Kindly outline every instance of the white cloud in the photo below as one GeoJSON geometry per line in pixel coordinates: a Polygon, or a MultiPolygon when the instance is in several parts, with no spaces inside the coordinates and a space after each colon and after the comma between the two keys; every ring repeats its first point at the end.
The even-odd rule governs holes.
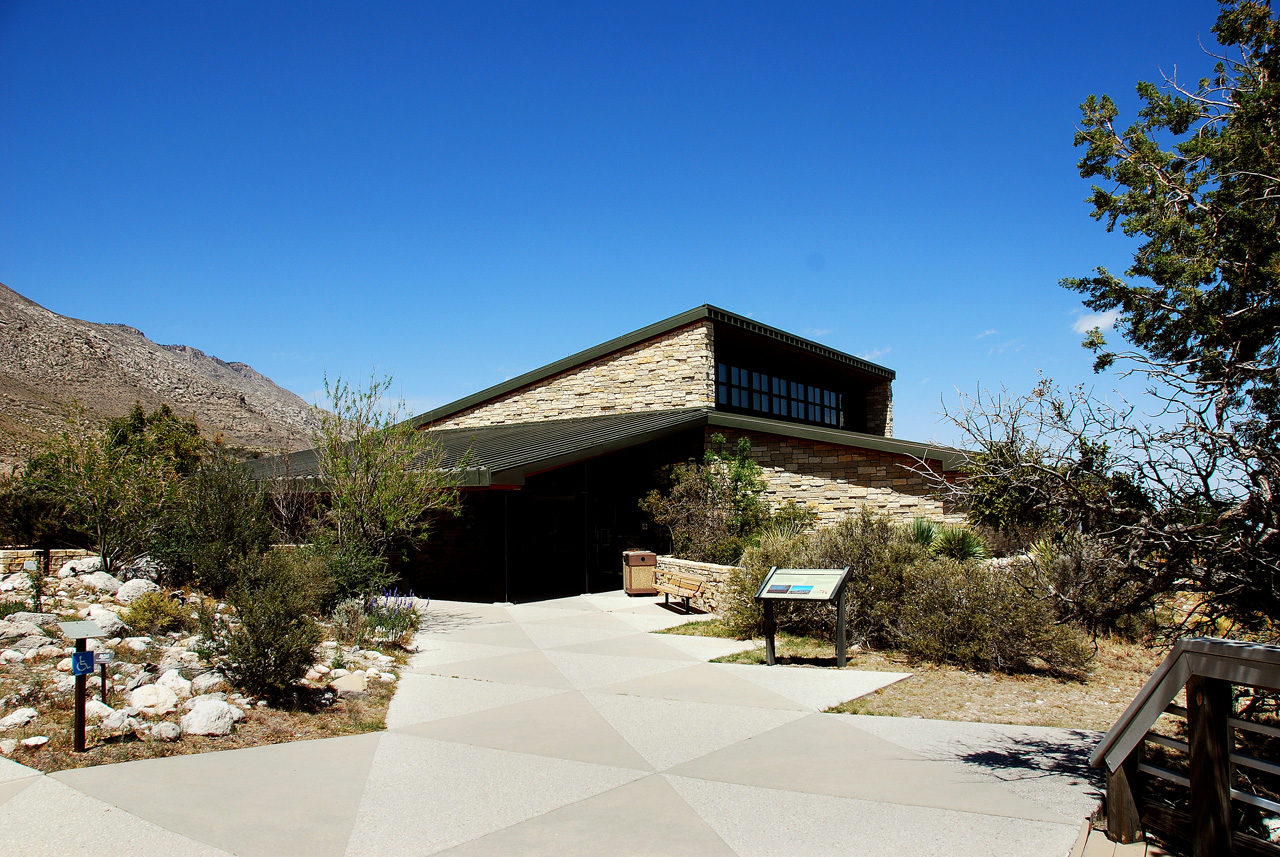
{"type": "Polygon", "coordinates": [[[805,328],[803,332],[806,336],[813,337],[820,337],[830,333],[832,329],[826,328],[805,328]]]}
{"type": "Polygon", "coordinates": [[[1098,313],[1081,314],[1073,323],[1072,328],[1078,334],[1083,334],[1096,327],[1105,330],[1112,329],[1119,317],[1121,311],[1117,308],[1098,313]]]}
{"type": "Polygon", "coordinates": [[[1025,348],[1025,344],[1020,340],[1015,338],[991,347],[988,352],[989,356],[994,356],[1003,354],[1020,352],[1025,348]]]}
{"type": "Polygon", "coordinates": [[[875,349],[869,352],[859,354],[858,356],[863,359],[869,361],[874,360],[890,352],[893,348],[890,347],[882,349],[875,349]]]}
{"type": "Polygon", "coordinates": [[[999,331],[995,329],[988,329],[976,335],[975,339],[980,339],[984,338],[988,336],[997,334],[999,331]]]}

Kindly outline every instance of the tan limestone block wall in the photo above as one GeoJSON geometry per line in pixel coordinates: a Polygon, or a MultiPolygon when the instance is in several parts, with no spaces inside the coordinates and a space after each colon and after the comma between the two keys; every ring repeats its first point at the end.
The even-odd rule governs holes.
{"type": "MultiPolygon", "coordinates": [[[[763,468],[768,487],[766,497],[775,508],[790,499],[818,512],[819,524],[832,524],[867,505],[876,511],[906,520],[920,516],[951,521],[955,517],[948,514],[941,499],[933,497],[924,475],[914,469],[920,467],[919,463],[906,456],[771,435],[749,435],[753,459],[763,468]]],[[[741,432],[720,430],[727,440],[727,449],[733,449],[741,432]]],[[[710,436],[715,430],[707,429],[707,447],[712,448],[710,436]]]]}
{"type": "Polygon", "coordinates": [[[436,429],[462,428],[539,420],[559,419],[645,411],[714,406],[713,326],[705,320],[673,331],[660,337],[637,344],[587,364],[536,383],[433,424],[436,429]]]}
{"type": "Polygon", "coordinates": [[[867,433],[889,437],[893,437],[893,410],[891,382],[886,381],[869,390],[866,397],[867,427],[867,433]]]}
{"type": "MultiPolygon", "coordinates": [[[[718,612],[721,601],[721,594],[725,582],[734,570],[734,566],[697,562],[659,555],[657,561],[655,579],[661,583],[669,573],[674,572],[699,575],[707,579],[702,591],[697,597],[691,598],[691,605],[696,609],[712,613],[718,612]]],[[[675,603],[683,606],[683,599],[676,599],[675,603]]]]}
{"type": "Polygon", "coordinates": [[[44,563],[45,551],[31,548],[2,548],[0,552],[0,577],[25,571],[24,564],[26,560],[33,559],[40,563],[39,571],[51,573],[56,572],[65,562],[93,555],[90,551],[75,549],[55,549],[48,551],[50,560],[48,568],[44,563]]]}

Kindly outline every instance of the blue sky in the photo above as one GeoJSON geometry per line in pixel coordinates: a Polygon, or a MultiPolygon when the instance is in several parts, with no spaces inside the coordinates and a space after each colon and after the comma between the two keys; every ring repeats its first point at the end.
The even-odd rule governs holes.
{"type": "Polygon", "coordinates": [[[1208,68],[1196,38],[1209,45],[1217,7],[1209,2],[856,4],[852,3],[108,3],[0,2],[0,281],[62,315],[137,326],[156,342],[189,344],[226,360],[241,360],[310,400],[328,375],[392,374],[411,411],[423,411],[701,303],[711,303],[894,368],[897,436],[955,441],[937,418],[940,401],[980,387],[1028,391],[1039,373],[1111,391],[1115,378],[1094,376],[1078,330],[1082,306],[1057,280],[1103,265],[1122,271],[1133,244],[1090,220],[1071,133],[1086,95],[1111,93],[1131,118],[1135,82],[1175,68],[1192,79],[1208,68]]]}

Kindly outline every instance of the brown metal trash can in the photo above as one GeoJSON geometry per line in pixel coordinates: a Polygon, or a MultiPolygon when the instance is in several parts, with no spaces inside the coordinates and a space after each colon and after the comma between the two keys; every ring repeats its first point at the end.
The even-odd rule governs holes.
{"type": "Polygon", "coordinates": [[[624,591],[629,595],[654,595],[658,594],[656,587],[656,553],[649,551],[624,551],[623,556],[624,591]]]}

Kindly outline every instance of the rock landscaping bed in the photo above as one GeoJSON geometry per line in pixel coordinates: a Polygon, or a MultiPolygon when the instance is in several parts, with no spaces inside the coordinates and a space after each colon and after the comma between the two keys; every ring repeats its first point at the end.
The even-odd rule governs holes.
{"type": "Polygon", "coordinates": [[[358,733],[384,728],[384,716],[407,652],[394,644],[369,647],[341,645],[327,625],[313,665],[286,704],[271,705],[240,693],[208,661],[203,639],[184,630],[144,634],[128,627],[130,606],[142,598],[166,598],[170,612],[181,618],[194,618],[201,596],[192,592],[164,592],[146,576],[146,567],[126,569],[122,576],[143,575],[125,580],[104,573],[95,557],[68,562],[42,582],[41,610],[35,612],[28,575],[14,574],[0,580],[0,755],[45,772],[90,765],[358,733]],[[102,688],[101,667],[87,678],[86,753],[72,751],[75,684],[70,665],[74,644],[61,636],[58,622],[92,619],[108,636],[89,643],[90,650],[112,652],[114,659],[107,667],[107,687],[102,688]]]}

